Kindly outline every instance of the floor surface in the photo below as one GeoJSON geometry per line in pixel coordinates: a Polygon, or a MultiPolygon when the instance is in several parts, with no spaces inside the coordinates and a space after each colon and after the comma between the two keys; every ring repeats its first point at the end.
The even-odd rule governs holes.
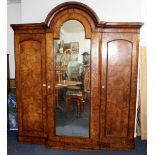
{"type": "Polygon", "coordinates": [[[43,145],[30,144],[24,143],[19,143],[17,140],[17,131],[8,131],[8,142],[7,147],[8,153],[6,154],[11,155],[147,155],[147,141],[141,141],[139,136],[135,140],[135,148],[134,150],[126,151],[107,151],[103,150],[99,151],[78,151],[62,150],[58,150],[50,149],[43,145]]]}

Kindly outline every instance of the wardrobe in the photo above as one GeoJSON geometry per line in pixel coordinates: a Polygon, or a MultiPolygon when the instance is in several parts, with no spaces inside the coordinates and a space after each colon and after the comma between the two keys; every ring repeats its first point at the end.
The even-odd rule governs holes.
{"type": "MultiPolygon", "coordinates": [[[[76,2],[65,2],[55,7],[47,16],[44,22],[40,23],[26,24],[13,24],[10,26],[14,29],[15,61],[16,88],[18,119],[18,138],[19,142],[25,142],[45,145],[52,148],[87,150],[114,149],[134,149],[134,131],[136,103],[137,81],[138,56],[139,52],[139,35],[140,29],[143,23],[135,22],[108,22],[100,21],[95,12],[89,7],[82,3],[76,2]],[[56,71],[56,53],[64,56],[63,51],[59,51],[59,47],[63,45],[63,50],[65,46],[73,51],[77,52],[79,56],[77,64],[83,65],[82,60],[82,54],[85,47],[80,40],[66,43],[62,43],[61,38],[62,33],[61,28],[67,21],[76,21],[83,26],[85,40],[89,40],[89,56],[90,62],[84,69],[89,67],[89,89],[85,90],[86,85],[81,86],[84,82],[69,80],[67,78],[66,71],[68,66],[64,69],[60,68],[56,71]],[[85,115],[89,114],[87,119],[77,116],[74,112],[75,111],[85,115]],[[74,114],[78,122],[74,124],[74,128],[69,126],[73,119],[74,114]],[[70,90],[79,89],[73,93],[77,94],[73,101],[73,94],[69,95],[65,92],[74,92],[70,90]],[[87,125],[87,134],[82,137],[83,127],[87,125]],[[71,109],[68,114],[66,111],[66,104],[71,109]],[[64,128],[67,126],[60,124],[68,122],[68,129],[64,128]],[[81,127],[76,131],[76,127],[79,122],[81,127]],[[59,102],[63,109],[58,109],[59,102]],[[65,101],[67,94],[70,100],[65,101]],[[62,131],[70,131],[71,128],[72,134],[62,131]],[[64,114],[61,121],[60,118],[62,113],[64,114]],[[70,121],[63,120],[69,118],[70,121]],[[74,100],[74,106],[71,105],[74,100]],[[88,104],[89,108],[85,108],[88,104]],[[80,134],[77,133],[81,129],[80,134]],[[57,80],[59,76],[61,79],[57,80]],[[78,108],[80,105],[80,111],[78,108]],[[85,124],[83,123],[87,120],[85,124]]],[[[66,27],[67,31],[64,34],[70,35],[72,26],[66,27]]],[[[75,23],[75,31],[79,31],[78,27],[75,23]]],[[[79,33],[73,33],[77,36],[79,33]]]]}

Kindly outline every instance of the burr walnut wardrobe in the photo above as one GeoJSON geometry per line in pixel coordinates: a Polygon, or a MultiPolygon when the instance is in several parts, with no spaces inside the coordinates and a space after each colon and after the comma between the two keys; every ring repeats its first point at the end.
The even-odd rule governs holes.
{"type": "MultiPolygon", "coordinates": [[[[15,36],[15,64],[17,105],[18,115],[18,125],[19,129],[18,138],[19,142],[40,143],[52,148],[97,150],[102,149],[130,149],[134,148],[134,127],[136,100],[137,74],[139,42],[139,33],[142,23],[134,22],[101,22],[93,10],[84,4],[77,2],[67,2],[59,5],[50,12],[43,23],[25,24],[12,24],[15,36]],[[77,24],[82,25],[84,33],[84,40],[89,41],[88,48],[88,52],[89,60],[87,65],[82,62],[82,54],[86,48],[83,44],[85,41],[71,41],[67,42],[60,40],[63,33],[67,36],[71,35],[71,28],[74,26],[66,27],[67,31],[64,32],[60,30],[66,22],[73,21],[75,26],[74,30],[79,32],[77,24]],[[68,79],[68,67],[82,66],[83,70],[78,77],[78,81],[73,78],[68,79]],[[70,62],[71,57],[63,67],[63,62],[56,64],[56,56],[61,54],[61,58],[65,56],[65,62],[67,56],[73,55],[78,58],[70,62]],[[88,83],[89,88],[86,88],[85,81],[87,77],[88,83]],[[66,105],[69,106],[70,111],[66,113],[66,105]],[[77,122],[70,126],[73,121],[77,122]],[[69,101],[64,100],[69,97],[69,101]],[[77,127],[79,122],[80,128],[77,127]],[[82,137],[84,129],[85,132],[82,137]]],[[[76,36],[83,33],[74,33],[76,36]]],[[[73,39],[74,37],[67,37],[73,39]]]]}

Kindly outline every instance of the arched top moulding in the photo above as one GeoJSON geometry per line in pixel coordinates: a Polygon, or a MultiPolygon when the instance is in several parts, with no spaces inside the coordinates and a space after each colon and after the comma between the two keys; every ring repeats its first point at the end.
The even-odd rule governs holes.
{"type": "MultiPolygon", "coordinates": [[[[64,3],[63,3],[57,6],[53,9],[51,11],[46,18],[44,23],[48,26],[46,27],[50,27],[51,24],[56,16],[58,16],[64,12],[64,14],[66,13],[70,13],[70,14],[74,13],[76,14],[80,14],[86,18],[89,22],[93,22],[89,24],[94,24],[95,26],[100,25],[100,26],[106,23],[107,22],[101,21],[100,23],[98,16],[96,14],[91,8],[84,4],[79,2],[66,2],[64,3]]],[[[73,18],[74,20],[74,17],[70,17],[73,18]]]]}
{"type": "MultiPolygon", "coordinates": [[[[89,21],[90,24],[92,29],[95,30],[99,30],[103,28],[121,28],[134,29],[132,28],[140,29],[140,27],[144,24],[140,22],[110,22],[100,21],[98,17],[94,11],[88,6],[82,3],[78,2],[66,2],[60,4],[51,10],[49,14],[47,16],[44,22],[40,23],[26,24],[11,24],[11,27],[15,30],[23,30],[25,25],[26,28],[33,29],[31,28],[40,29],[40,28],[49,29],[52,25],[56,19],[56,18],[61,16],[63,13],[63,15],[66,13],[74,14],[78,14],[84,17],[85,19],[85,20],[89,21]],[[21,27],[22,25],[22,29],[21,27]]],[[[76,19],[73,14],[73,16],[69,15],[71,16],[66,17],[66,19],[76,19]]]]}

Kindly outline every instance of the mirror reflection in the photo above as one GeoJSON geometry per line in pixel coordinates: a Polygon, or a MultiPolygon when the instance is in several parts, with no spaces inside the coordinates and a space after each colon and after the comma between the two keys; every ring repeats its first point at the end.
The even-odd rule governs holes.
{"type": "Polygon", "coordinates": [[[79,22],[75,20],[69,20],[62,25],[60,32],[60,40],[54,40],[55,64],[55,90],[56,112],[56,135],[75,136],[80,136],[89,137],[89,125],[90,103],[90,39],[85,39],[85,31],[83,25],[79,22]]]}

